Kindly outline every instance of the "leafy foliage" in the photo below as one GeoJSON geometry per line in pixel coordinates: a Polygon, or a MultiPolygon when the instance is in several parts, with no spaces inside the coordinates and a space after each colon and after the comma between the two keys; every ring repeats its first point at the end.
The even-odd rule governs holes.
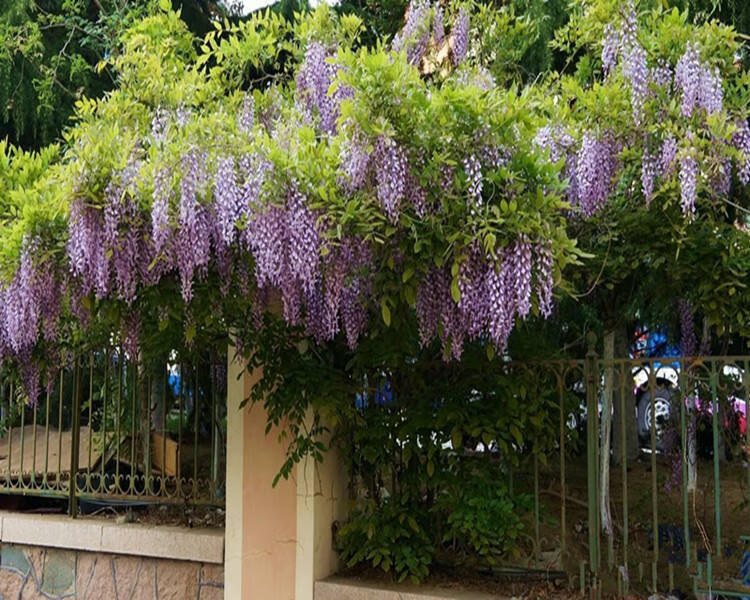
{"type": "Polygon", "coordinates": [[[393,574],[401,582],[409,576],[416,583],[426,576],[433,558],[433,550],[430,544],[430,539],[424,527],[418,522],[419,512],[412,506],[399,504],[395,499],[378,506],[371,502],[367,502],[352,512],[348,521],[338,532],[339,551],[342,559],[351,566],[366,562],[393,574]]]}

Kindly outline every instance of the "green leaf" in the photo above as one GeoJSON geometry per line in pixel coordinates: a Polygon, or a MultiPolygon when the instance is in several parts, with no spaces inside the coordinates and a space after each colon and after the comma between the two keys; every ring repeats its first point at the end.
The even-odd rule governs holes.
{"type": "Polygon", "coordinates": [[[171,0],[159,0],[159,8],[164,12],[170,12],[172,9],[172,4],[171,0]]]}
{"type": "Polygon", "coordinates": [[[454,278],[451,284],[451,295],[455,303],[458,304],[460,300],[460,291],[458,281],[458,279],[454,278]]]}
{"type": "Polygon", "coordinates": [[[386,326],[390,326],[391,322],[391,313],[389,308],[384,298],[381,302],[381,311],[383,320],[386,326]]]}
{"type": "Polygon", "coordinates": [[[511,424],[509,428],[510,433],[511,433],[518,445],[522,445],[523,441],[522,435],[520,431],[515,424],[511,424]]]}

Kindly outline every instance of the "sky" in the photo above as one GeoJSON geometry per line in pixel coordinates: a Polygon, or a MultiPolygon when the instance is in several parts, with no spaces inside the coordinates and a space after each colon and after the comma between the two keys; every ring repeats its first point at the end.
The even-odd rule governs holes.
{"type": "Polygon", "coordinates": [[[274,0],[243,0],[245,12],[249,12],[256,9],[261,8],[273,3],[274,0]]]}
{"type": "MultiPolygon", "coordinates": [[[[244,9],[246,14],[254,10],[273,4],[277,0],[242,0],[244,5],[244,9]]],[[[320,0],[311,0],[310,5],[312,6],[316,6],[320,0]]],[[[331,4],[335,4],[335,2],[331,2],[330,0],[326,0],[331,4]]]]}

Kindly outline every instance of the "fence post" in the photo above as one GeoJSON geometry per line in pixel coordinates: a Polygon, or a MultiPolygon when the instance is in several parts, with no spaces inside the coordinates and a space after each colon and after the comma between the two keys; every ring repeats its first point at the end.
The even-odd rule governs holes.
{"type": "Polygon", "coordinates": [[[599,574],[599,526],[598,503],[598,449],[599,437],[598,433],[597,362],[597,355],[595,349],[597,338],[592,331],[587,336],[588,349],[585,362],[584,371],[586,386],[587,425],[587,468],[588,502],[589,548],[589,561],[593,574],[599,574]]]}
{"type": "MultiPolygon", "coordinates": [[[[78,512],[77,499],[77,475],[79,459],[80,427],[80,414],[82,385],[81,376],[80,359],[76,357],[75,364],[75,384],[73,398],[73,406],[71,418],[71,451],[70,468],[69,491],[69,512],[71,517],[76,517],[78,512]]],[[[58,435],[62,436],[62,430],[58,435]]]]}

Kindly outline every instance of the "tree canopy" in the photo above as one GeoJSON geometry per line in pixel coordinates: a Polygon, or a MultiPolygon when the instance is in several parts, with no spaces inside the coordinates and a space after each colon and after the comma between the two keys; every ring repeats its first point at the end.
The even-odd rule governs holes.
{"type": "MultiPolygon", "coordinates": [[[[682,298],[684,328],[698,315],[718,331],[747,335],[748,310],[742,293],[749,252],[746,224],[750,147],[743,49],[732,26],[646,1],[638,4],[601,0],[574,3],[564,25],[557,27],[548,65],[564,57],[563,66],[530,79],[527,62],[542,28],[521,6],[413,2],[396,34],[382,39],[357,16],[325,7],[288,16],[267,10],[242,19],[212,19],[211,29],[199,40],[169,3],[151,7],[124,30],[101,67],[112,75],[113,87],[101,96],[76,99],[73,121],[57,144],[28,152],[5,143],[0,164],[0,265],[3,274],[0,348],[5,370],[19,376],[32,403],[53,372],[79,350],[114,343],[141,366],[170,348],[187,356],[225,347],[231,337],[253,364],[265,364],[264,378],[253,399],[266,401],[272,420],[290,419],[301,427],[307,405],[338,407],[384,374],[464,357],[502,365],[497,357],[563,352],[591,328],[610,330],[639,322],[677,325],[676,298],[682,298]]],[[[292,458],[318,448],[300,428],[292,458]]]]}

